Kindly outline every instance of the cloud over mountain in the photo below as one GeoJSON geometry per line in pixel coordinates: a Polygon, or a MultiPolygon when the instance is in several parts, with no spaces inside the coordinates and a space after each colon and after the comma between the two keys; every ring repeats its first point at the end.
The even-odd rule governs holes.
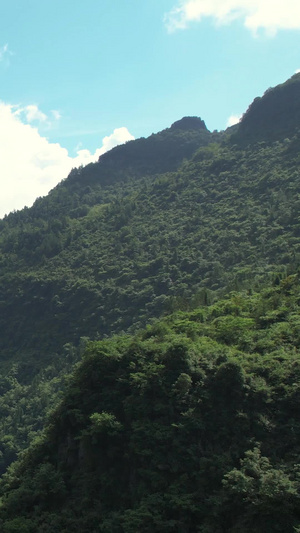
{"type": "MultiPolygon", "coordinates": [[[[45,195],[60,181],[67,176],[71,169],[97,160],[105,152],[117,145],[134,138],[125,127],[115,129],[111,135],[104,137],[101,147],[93,154],[88,150],[78,150],[76,157],[70,157],[67,150],[57,143],[52,143],[45,137],[40,134],[37,128],[33,127],[32,123],[47,123],[48,117],[35,105],[31,105],[21,108],[0,102],[0,182],[1,188],[0,211],[0,218],[14,209],[20,209],[26,205],[30,206],[37,197],[45,195]]],[[[58,114],[53,112],[53,118],[59,119],[58,114]]]]}
{"type": "Polygon", "coordinates": [[[230,127],[239,123],[241,119],[241,115],[230,115],[227,121],[226,127],[230,127]]]}

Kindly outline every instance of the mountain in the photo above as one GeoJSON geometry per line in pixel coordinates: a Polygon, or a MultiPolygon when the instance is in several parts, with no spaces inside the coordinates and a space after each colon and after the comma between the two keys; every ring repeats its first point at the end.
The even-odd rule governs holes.
{"type": "MultiPolygon", "coordinates": [[[[299,161],[300,137],[297,125],[299,111],[300,78],[298,74],[285,83],[268,91],[251,105],[239,124],[223,132],[209,132],[201,118],[185,117],[163,131],[115,148],[100,158],[99,162],[72,171],[69,176],[44,198],[39,198],[32,208],[9,214],[0,223],[0,373],[0,452],[0,468],[2,472],[43,428],[45,417],[64,395],[69,373],[83,355],[90,340],[104,342],[108,336],[126,334],[120,342],[125,342],[127,334],[133,335],[157,318],[181,310],[197,309],[199,305],[212,306],[231,291],[257,292],[264,286],[275,288],[297,272],[300,257],[299,184],[299,161]]],[[[250,448],[250,436],[246,447],[241,447],[230,467],[237,468],[250,448]]],[[[284,346],[288,335],[285,331],[276,337],[284,346]]],[[[299,350],[295,333],[291,352],[299,350]]],[[[54,458],[56,444],[63,446],[55,441],[50,452],[54,458]]],[[[221,344],[226,344],[227,326],[221,344]]],[[[5,529],[12,532],[14,525],[10,523],[5,529]]],[[[260,441],[259,434],[253,433],[253,438],[260,441]]],[[[164,343],[164,336],[154,341],[164,343]]],[[[78,394],[81,399],[80,375],[78,394]]],[[[253,348],[250,359],[258,348],[253,348]]]]}
{"type": "Polygon", "coordinates": [[[43,435],[2,480],[1,531],[44,532],[154,532],[259,533],[292,533],[299,530],[300,516],[299,416],[299,328],[300,324],[299,275],[293,275],[257,293],[232,293],[230,297],[189,312],[179,312],[156,323],[132,337],[122,336],[90,344],[70,380],[62,402],[52,414],[43,435]]]}
{"type": "Polygon", "coordinates": [[[37,200],[33,207],[10,215],[2,221],[0,241],[1,257],[0,300],[1,314],[1,330],[0,349],[8,367],[13,360],[19,365],[21,379],[30,379],[36,368],[44,368],[48,355],[56,354],[67,341],[78,345],[80,337],[95,337],[145,325],[149,319],[170,308],[176,298],[187,299],[204,291],[223,290],[278,271],[282,272],[297,262],[299,226],[298,221],[298,135],[286,142],[248,145],[241,148],[231,143],[227,134],[211,134],[204,128],[188,130],[172,127],[156,135],[115,148],[97,163],[72,171],[69,177],[44,198],[37,200]]]}
{"type": "Polygon", "coordinates": [[[286,135],[289,139],[293,135],[299,133],[300,117],[300,93],[299,89],[300,77],[300,73],[297,73],[284,83],[273,88],[269,88],[261,98],[257,97],[250,106],[242,119],[237,136],[240,141],[254,141],[265,140],[269,141],[282,140],[286,135]]]}
{"type": "Polygon", "coordinates": [[[84,175],[75,171],[68,178],[68,187],[73,188],[77,183],[81,189],[84,181],[85,186],[111,185],[117,182],[148,175],[159,174],[176,170],[184,158],[190,158],[199,147],[208,145],[215,139],[219,139],[221,134],[209,132],[204,121],[197,117],[183,117],[168,128],[147,138],[141,138],[116,147],[102,155],[97,163],[88,165],[84,170],[84,175]]]}
{"type": "MultiPolygon", "coordinates": [[[[135,279],[138,285],[155,272],[157,264],[161,261],[154,249],[146,253],[147,257],[133,251],[135,236],[130,234],[130,220],[139,225],[142,232],[144,222],[140,220],[139,206],[144,203],[142,198],[149,187],[154,190],[154,202],[161,201],[159,180],[168,180],[166,173],[173,171],[200,146],[205,146],[221,135],[209,133],[201,118],[184,118],[158,134],[117,147],[102,156],[99,162],[72,171],[68,177],[46,197],[37,200],[32,208],[11,214],[2,221],[0,242],[1,256],[1,328],[10,336],[0,339],[0,348],[3,358],[10,359],[17,351],[25,354],[25,360],[21,372],[24,378],[28,364],[28,354],[38,355],[32,366],[39,365],[41,349],[45,346],[47,350],[57,350],[67,341],[78,342],[81,336],[95,336],[98,330],[101,335],[128,328],[140,313],[142,303],[134,304],[133,316],[128,315],[128,297],[123,289],[135,279]],[[108,302],[115,297],[116,282],[119,286],[116,304],[111,307],[111,318],[108,312],[108,302]],[[115,309],[118,303],[120,310],[115,309]]],[[[144,292],[143,301],[151,300],[154,294],[150,288],[144,292]]],[[[150,311],[145,318],[157,314],[150,311]]],[[[154,206],[155,215],[161,207],[154,206]]]]}

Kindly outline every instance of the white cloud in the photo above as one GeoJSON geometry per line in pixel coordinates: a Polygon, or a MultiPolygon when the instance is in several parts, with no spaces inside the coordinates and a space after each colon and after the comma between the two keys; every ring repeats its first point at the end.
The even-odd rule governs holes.
{"type": "Polygon", "coordinates": [[[200,22],[203,17],[210,17],[214,19],[217,24],[226,24],[235,19],[242,19],[245,26],[254,34],[260,29],[264,29],[268,35],[274,35],[279,29],[300,29],[300,4],[299,0],[271,0],[181,0],[170,12],[165,15],[164,20],[166,27],[169,32],[187,28],[191,22],[200,22]]]}
{"type": "Polygon", "coordinates": [[[19,105],[12,106],[12,109],[14,109],[14,115],[17,116],[24,122],[24,121],[30,124],[32,123],[36,123],[40,126],[43,126],[49,129],[52,125],[54,121],[58,121],[61,117],[59,112],[55,110],[51,111],[51,118],[47,116],[44,112],[42,112],[36,104],[31,104],[23,107],[19,105]]]}
{"type": "Polygon", "coordinates": [[[126,127],[122,127],[114,130],[112,134],[109,136],[105,136],[102,141],[103,144],[101,148],[97,150],[96,151],[94,155],[97,159],[104,153],[108,151],[114,147],[120,144],[122,144],[128,141],[129,140],[133,140],[134,138],[129,132],[126,127]]]}
{"type": "Polygon", "coordinates": [[[300,73],[300,69],[298,69],[295,71],[295,75],[296,74],[300,73]]]}
{"type": "Polygon", "coordinates": [[[73,163],[73,167],[77,167],[81,165],[86,165],[92,162],[98,161],[99,157],[114,147],[124,143],[130,140],[134,140],[134,137],[130,133],[126,127],[122,127],[114,130],[110,136],[105,136],[102,140],[102,144],[101,148],[97,149],[94,154],[91,154],[89,150],[85,149],[81,149],[81,142],[78,147],[77,152],[77,156],[72,159],[73,163]]]}
{"type": "Polygon", "coordinates": [[[19,108],[0,102],[0,185],[1,189],[0,204],[0,218],[14,209],[20,209],[26,205],[30,206],[37,197],[45,195],[58,183],[67,176],[72,168],[92,162],[97,161],[100,155],[115,146],[134,138],[125,127],[117,129],[109,136],[104,138],[101,147],[91,154],[89,150],[79,149],[75,157],[70,157],[67,150],[57,143],[51,143],[44,137],[39,134],[38,130],[29,123],[25,124],[22,120],[29,119],[36,120],[41,120],[37,106],[26,106],[21,114],[19,108]]]}
{"type": "Polygon", "coordinates": [[[35,105],[28,105],[24,108],[24,112],[26,117],[27,122],[31,123],[32,122],[44,122],[47,120],[47,116],[37,108],[39,107],[35,105]]]}
{"type": "Polygon", "coordinates": [[[1,47],[0,48],[0,62],[4,64],[5,66],[9,66],[9,57],[14,54],[9,50],[8,44],[7,43],[1,47]]]}
{"type": "Polygon", "coordinates": [[[230,127],[240,122],[241,118],[241,115],[232,115],[228,118],[227,122],[226,127],[230,127]]]}

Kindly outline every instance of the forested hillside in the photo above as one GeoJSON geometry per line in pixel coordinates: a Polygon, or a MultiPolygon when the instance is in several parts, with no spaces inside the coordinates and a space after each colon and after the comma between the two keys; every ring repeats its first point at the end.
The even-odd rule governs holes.
{"type": "MultiPolygon", "coordinates": [[[[109,152],[96,164],[72,171],[69,177],[45,198],[37,200],[33,207],[10,215],[1,222],[1,332],[0,347],[3,359],[21,362],[23,379],[32,376],[38,367],[44,367],[48,353],[56,353],[66,341],[77,344],[81,336],[95,337],[127,330],[132,326],[142,326],[152,317],[172,308],[174,298],[190,298],[198,294],[239,286],[249,279],[260,279],[274,272],[283,272],[297,265],[299,249],[298,241],[300,229],[298,217],[299,205],[299,132],[291,130],[291,137],[272,142],[267,139],[244,146],[234,144],[229,134],[210,134],[200,119],[184,119],[167,130],[149,138],[130,142],[109,152]]],[[[244,117],[249,121],[251,110],[244,117]]]]}
{"type": "Polygon", "coordinates": [[[51,416],[44,434],[2,480],[1,532],[42,532],[121,533],[153,532],[212,533],[293,533],[300,530],[300,484],[299,445],[300,441],[299,402],[300,291],[299,276],[295,275],[257,293],[233,292],[227,298],[189,312],[179,312],[155,323],[132,337],[124,335],[90,344],[69,383],[63,400],[51,416]]]}
{"type": "MultiPolygon", "coordinates": [[[[32,207],[10,214],[0,221],[0,472],[4,473],[9,465],[43,428],[46,415],[61,400],[43,439],[9,477],[9,496],[3,498],[3,531],[55,531],[56,522],[61,531],[78,531],[71,514],[87,505],[80,531],[100,531],[95,524],[101,510],[102,531],[147,531],[144,525],[149,518],[149,531],[210,532],[259,531],[250,497],[230,492],[237,519],[231,523],[231,506],[223,490],[234,476],[249,475],[245,465],[249,458],[261,461],[263,474],[291,487],[288,528],[277,531],[292,531],[300,523],[296,508],[298,493],[297,475],[292,474],[292,462],[296,463],[298,431],[293,403],[297,401],[298,314],[298,275],[300,252],[300,159],[300,73],[253,102],[239,124],[223,132],[209,132],[201,118],[185,117],[161,132],[120,146],[101,156],[99,162],[75,170],[44,198],[39,198],[32,207]],[[224,370],[222,385],[215,389],[214,377],[224,365],[239,365],[243,382],[242,407],[238,410],[237,397],[224,399],[224,414],[217,398],[231,388],[231,371],[224,370]],[[163,459],[183,415],[185,425],[169,460],[175,462],[188,444],[195,447],[189,453],[189,465],[165,467],[163,459]],[[155,425],[161,437],[159,465],[154,461],[153,472],[143,448],[155,425]],[[40,500],[29,481],[33,476],[36,486],[50,475],[62,491],[45,487],[45,501],[40,500]],[[197,455],[200,446],[194,424],[208,435],[203,451],[197,455]],[[236,444],[232,443],[237,410],[242,412],[236,444]],[[111,494],[101,508],[92,490],[111,494]],[[195,503],[201,490],[209,493],[201,511],[195,503]],[[175,483],[176,487],[161,503],[156,495],[175,483]],[[289,442],[295,430],[290,452],[280,449],[280,438],[289,442]],[[250,374],[262,384],[259,394],[253,393],[250,374]],[[177,378],[184,391],[180,405],[176,403],[177,378]],[[61,523],[53,510],[58,501],[63,502],[61,523]],[[144,469],[139,450],[150,470],[137,476],[136,469],[144,469]],[[147,402],[152,413],[148,423],[142,414],[147,402]],[[12,519],[13,501],[23,517],[12,519]],[[84,354],[84,359],[72,378],[67,377],[84,354]],[[198,406],[202,414],[197,421],[192,413],[198,406]],[[146,330],[142,329],[162,316],[166,317],[146,330]],[[129,482],[132,493],[119,493],[129,482]],[[201,472],[198,482],[190,475],[191,471],[201,472]],[[223,414],[232,429],[224,431],[223,414]],[[257,421],[260,416],[267,422],[263,429],[257,421]],[[157,520],[152,513],[157,502],[159,510],[157,520]],[[105,464],[98,460],[102,450],[106,458],[105,464]],[[179,330],[178,320],[186,324],[187,329],[179,330]],[[196,374],[204,372],[200,387],[196,374]],[[207,521],[212,508],[216,516],[207,521]],[[234,291],[229,301],[221,299],[234,291]],[[225,450],[220,450],[224,433],[225,450]],[[109,355],[98,358],[101,350],[109,355]],[[66,397],[63,392],[71,379],[66,397]]],[[[264,501],[265,531],[277,530],[265,508],[276,509],[274,497],[264,501]]]]}

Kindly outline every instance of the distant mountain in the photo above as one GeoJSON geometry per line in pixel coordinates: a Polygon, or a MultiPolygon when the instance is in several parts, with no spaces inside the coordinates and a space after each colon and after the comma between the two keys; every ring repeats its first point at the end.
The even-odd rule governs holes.
{"type": "Polygon", "coordinates": [[[88,339],[102,339],[113,334],[133,333],[161,315],[201,304],[210,304],[230,290],[254,290],[264,283],[279,283],[281,279],[297,270],[300,257],[300,204],[299,171],[300,135],[297,128],[297,118],[300,108],[298,99],[300,78],[297,74],[281,86],[269,91],[249,108],[240,125],[223,132],[209,132],[200,117],[184,117],[168,128],[147,138],[129,142],[103,155],[97,163],[75,170],[44,198],[39,198],[32,207],[9,215],[0,222],[0,395],[3,417],[0,421],[0,468],[4,471],[8,465],[42,427],[45,413],[52,408],[65,383],[65,373],[70,371],[82,353],[88,339]]]}
{"type": "MultiPolygon", "coordinates": [[[[184,117],[168,128],[147,138],[141,138],[116,147],[101,156],[98,163],[87,166],[83,177],[79,177],[79,182],[91,185],[110,185],[117,180],[158,173],[162,173],[176,170],[183,159],[188,158],[201,146],[206,146],[214,140],[222,138],[220,134],[209,132],[203,120],[197,117],[184,117]]],[[[67,179],[72,183],[76,181],[78,174],[74,173],[67,179]]]]}

